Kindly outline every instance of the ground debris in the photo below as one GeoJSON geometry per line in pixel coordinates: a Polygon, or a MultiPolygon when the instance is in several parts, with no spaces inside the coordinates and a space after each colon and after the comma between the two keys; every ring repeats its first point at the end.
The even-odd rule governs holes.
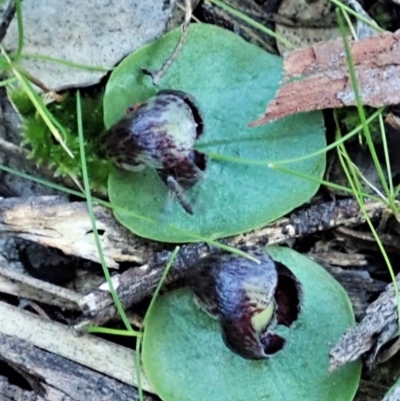
{"type": "MultiPolygon", "coordinates": [[[[259,125],[296,113],[355,105],[356,104],[354,92],[351,82],[342,40],[336,40],[322,43],[288,53],[284,60],[285,76],[282,85],[273,101],[269,104],[264,116],[250,125],[259,125]]],[[[396,104],[400,103],[400,29],[394,33],[388,33],[358,41],[350,41],[350,47],[360,93],[362,104],[377,107],[396,104]]]]}
{"type": "MultiPolygon", "coordinates": [[[[11,369],[15,369],[29,383],[33,390],[28,390],[11,383],[4,377],[0,376],[0,399],[10,401],[76,401],[93,400],[104,401],[112,399],[114,401],[135,401],[139,400],[137,389],[131,385],[126,384],[76,362],[72,359],[65,358],[35,345],[35,334],[28,342],[15,336],[4,335],[0,331],[0,342],[1,360],[7,364],[11,369]]],[[[149,401],[155,398],[145,397],[149,401]]],[[[130,350],[126,350],[127,355],[130,350]]]]}
{"type": "MultiPolygon", "coordinates": [[[[293,214],[288,218],[283,218],[264,228],[222,240],[225,245],[240,248],[278,244],[288,240],[343,225],[356,225],[365,221],[365,216],[361,213],[357,202],[352,198],[338,201],[329,202],[311,206],[307,209],[293,214]],[[318,220],[317,216],[322,217],[323,224],[318,220]]],[[[156,254],[144,266],[131,268],[122,273],[113,275],[113,283],[124,309],[152,294],[161,278],[162,274],[171,254],[168,250],[156,254]]],[[[108,284],[104,283],[96,289],[84,295],[79,303],[84,315],[75,324],[76,331],[82,331],[87,325],[101,325],[118,316],[113,300],[110,293],[108,284]]],[[[188,267],[197,259],[206,255],[215,249],[203,243],[183,245],[165,282],[170,283],[184,276],[188,267]]],[[[366,205],[367,212],[372,219],[379,218],[386,206],[379,202],[368,201],[366,205]]]]}
{"type": "MultiPolygon", "coordinates": [[[[367,365],[370,367],[376,363],[384,361],[400,348],[397,341],[388,349],[382,352],[382,347],[398,337],[399,333],[397,299],[393,283],[387,286],[385,291],[367,308],[365,318],[356,326],[347,330],[336,345],[332,349],[330,353],[330,372],[349,362],[356,360],[364,354],[367,354],[367,365]]],[[[400,282],[400,274],[397,278],[397,286],[400,282]]]]}

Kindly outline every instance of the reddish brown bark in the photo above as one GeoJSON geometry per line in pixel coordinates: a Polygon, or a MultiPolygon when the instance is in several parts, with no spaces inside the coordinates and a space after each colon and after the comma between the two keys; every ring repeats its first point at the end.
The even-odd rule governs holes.
{"type": "MultiPolygon", "coordinates": [[[[310,47],[294,51],[288,54],[284,61],[285,74],[282,85],[275,98],[268,106],[264,115],[258,120],[251,123],[254,127],[295,113],[354,105],[355,99],[348,68],[343,44],[341,40],[335,40],[314,45],[310,47]]],[[[400,103],[400,30],[394,33],[389,33],[359,41],[350,43],[352,57],[355,68],[362,104],[374,107],[378,107],[400,103]]]]}

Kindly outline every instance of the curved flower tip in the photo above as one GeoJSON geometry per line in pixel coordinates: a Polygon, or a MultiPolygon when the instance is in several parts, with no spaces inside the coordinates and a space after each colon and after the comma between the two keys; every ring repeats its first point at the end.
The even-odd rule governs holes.
{"type": "Polygon", "coordinates": [[[192,266],[187,275],[186,281],[199,305],[208,313],[219,320],[221,326],[222,338],[229,349],[246,359],[262,359],[267,358],[282,349],[286,340],[273,331],[280,324],[290,327],[297,318],[300,312],[302,295],[301,284],[290,270],[282,264],[273,261],[269,255],[262,251],[254,249],[247,252],[260,261],[260,264],[235,254],[215,253],[203,258],[192,266]]]}

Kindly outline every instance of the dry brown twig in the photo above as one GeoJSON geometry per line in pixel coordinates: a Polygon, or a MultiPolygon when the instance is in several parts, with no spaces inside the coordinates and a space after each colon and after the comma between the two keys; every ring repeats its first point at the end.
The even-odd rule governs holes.
{"type": "MultiPolygon", "coordinates": [[[[57,197],[37,197],[24,199],[18,198],[4,199],[0,205],[0,233],[7,234],[59,249],[64,253],[99,262],[86,202],[69,202],[57,197]],[[72,226],[69,221],[75,221],[72,226]]],[[[137,237],[115,221],[110,210],[99,206],[95,206],[97,229],[101,231],[101,239],[104,255],[109,267],[118,267],[118,262],[131,262],[142,266],[133,267],[121,274],[115,274],[113,278],[114,284],[124,306],[127,307],[151,294],[161,277],[165,265],[170,255],[169,251],[163,251],[165,245],[137,237]]],[[[364,222],[364,217],[354,199],[338,201],[312,206],[259,230],[225,239],[224,243],[233,247],[248,246],[260,246],[268,244],[276,244],[339,226],[353,226],[364,222]]],[[[85,326],[87,322],[101,324],[116,316],[116,311],[108,290],[108,284],[104,283],[101,287],[84,296],[80,297],[78,302],[84,313],[85,326]]],[[[182,247],[179,262],[175,264],[168,279],[172,281],[182,276],[189,262],[210,251],[210,247],[204,244],[190,244],[182,247]]],[[[369,201],[367,205],[368,215],[373,219],[378,219],[387,208],[383,203],[369,201]]],[[[28,284],[21,282],[22,287],[28,284]]]]}
{"type": "MultiPolygon", "coordinates": [[[[49,320],[45,319],[4,302],[0,302],[0,315],[4,317],[0,329],[0,358],[22,367],[41,378],[45,377],[44,385],[60,388],[69,386],[68,382],[75,383],[77,388],[89,386],[93,384],[84,379],[78,379],[74,373],[74,368],[81,372],[88,381],[92,375],[97,376],[97,380],[113,382],[113,378],[119,382],[138,387],[137,378],[135,372],[135,359],[131,351],[124,347],[88,334],[78,337],[73,336],[68,326],[49,320]],[[64,367],[60,371],[48,372],[47,370],[52,370],[56,367],[64,367]],[[47,358],[46,368],[42,358],[47,358]],[[84,383],[79,384],[79,380],[83,380],[84,383]],[[10,343],[15,345],[10,347],[10,343]]],[[[143,371],[141,377],[142,388],[146,391],[154,392],[143,371]]],[[[128,386],[123,386],[126,390],[130,388],[131,393],[136,391],[128,386]]],[[[113,386],[120,387],[114,383],[108,383],[113,386]]],[[[115,400],[121,398],[110,397],[115,400]]],[[[129,400],[124,396],[123,400],[129,400]]]]}
{"type": "MultiPolygon", "coordinates": [[[[356,326],[347,330],[338,343],[330,352],[330,372],[347,363],[358,359],[364,354],[369,354],[367,363],[370,367],[379,362],[383,362],[387,356],[391,356],[395,348],[396,352],[400,347],[400,343],[396,342],[387,350],[383,354],[381,351],[383,346],[390,342],[399,335],[398,308],[396,295],[393,283],[387,286],[385,291],[367,308],[365,318],[356,326]]],[[[397,279],[397,285],[400,285],[400,277],[398,274],[397,279]]]]}
{"type": "Polygon", "coordinates": [[[192,16],[192,7],[191,0],[185,0],[185,17],[184,21],[182,25],[182,30],[181,35],[177,44],[170,56],[165,61],[161,68],[157,71],[143,70],[146,74],[148,74],[152,77],[154,86],[157,86],[162,78],[175,60],[178,56],[186,40],[189,29],[190,23],[192,16]]]}
{"type": "MultiPolygon", "coordinates": [[[[229,238],[222,241],[226,244],[235,247],[246,247],[277,244],[288,240],[342,225],[356,225],[366,221],[356,201],[352,199],[335,202],[329,202],[325,204],[312,206],[287,218],[280,219],[272,225],[259,230],[229,238]]],[[[171,252],[165,251],[157,254],[144,265],[139,268],[129,269],[120,275],[113,276],[113,283],[122,303],[125,308],[141,300],[146,296],[151,295],[159,281],[171,252]]],[[[75,327],[79,332],[90,324],[102,324],[118,315],[109,292],[108,286],[105,282],[100,288],[82,297],[79,303],[84,315],[75,327]]],[[[190,244],[182,247],[166,281],[168,283],[184,276],[191,263],[212,250],[207,244],[190,244]]],[[[371,219],[379,218],[386,207],[378,202],[367,202],[367,212],[371,219]]]]}

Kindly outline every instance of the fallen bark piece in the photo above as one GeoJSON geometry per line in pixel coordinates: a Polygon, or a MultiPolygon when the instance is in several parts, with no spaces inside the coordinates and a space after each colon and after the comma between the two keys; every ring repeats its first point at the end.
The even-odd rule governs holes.
{"type": "MultiPolygon", "coordinates": [[[[81,257],[99,263],[99,259],[89,215],[87,209],[86,202],[68,202],[61,198],[55,196],[52,197],[10,198],[2,200],[0,207],[0,233],[5,233],[41,244],[59,249],[66,254],[81,257]]],[[[117,268],[119,262],[132,262],[142,264],[146,262],[154,252],[161,250],[161,245],[138,237],[133,234],[116,222],[110,210],[100,206],[94,206],[94,212],[105,259],[109,267],[117,268]]]]}
{"type": "Polygon", "coordinates": [[[74,310],[78,308],[78,302],[80,298],[80,294],[62,287],[43,281],[17,271],[8,263],[6,259],[0,256],[0,292],[16,296],[20,298],[28,299],[47,304],[57,306],[63,309],[74,310]]]}
{"type": "MultiPolygon", "coordinates": [[[[288,53],[284,61],[285,74],[282,85],[275,98],[268,106],[264,116],[249,125],[256,126],[296,113],[354,105],[356,104],[342,40],[336,40],[318,44],[288,53]]],[[[400,103],[400,29],[394,33],[388,33],[363,40],[350,42],[351,53],[356,73],[362,104],[377,107],[396,104],[400,103]]]]}
{"type": "Polygon", "coordinates": [[[92,370],[72,361],[55,354],[36,347],[29,342],[6,335],[0,334],[0,341],[1,359],[13,367],[18,367],[18,372],[28,376],[33,390],[24,390],[15,385],[11,384],[4,378],[0,377],[0,400],[4,395],[6,401],[84,401],[88,400],[105,401],[137,401],[139,397],[136,388],[92,370]]]}
{"type": "MultiPolygon", "coordinates": [[[[275,17],[275,33],[289,41],[297,49],[306,47],[318,42],[333,40],[340,37],[340,31],[335,11],[335,6],[328,0],[319,0],[315,1],[301,0],[284,0],[280,3],[278,11],[275,17]]],[[[343,3],[347,5],[363,18],[362,20],[357,18],[353,24],[358,39],[363,39],[377,34],[377,30],[371,26],[378,26],[374,21],[356,0],[343,0],[343,3]],[[368,20],[370,24],[363,22],[368,20]]],[[[284,42],[277,40],[277,46],[279,54],[283,55],[287,51],[293,50],[293,46],[287,46],[284,42]]]]}
{"type": "MultiPolygon", "coordinates": [[[[330,372],[349,362],[357,360],[363,354],[369,353],[367,364],[371,367],[380,356],[378,355],[384,345],[390,342],[399,335],[397,300],[393,284],[389,284],[384,292],[367,308],[365,318],[356,326],[347,330],[336,345],[332,349],[330,353],[330,372]]],[[[397,276],[397,285],[400,285],[400,276],[397,276]]]]}
{"type": "MultiPolygon", "coordinates": [[[[355,199],[345,199],[335,202],[329,202],[317,205],[293,214],[288,218],[277,220],[274,224],[259,230],[222,240],[225,244],[234,247],[248,247],[278,244],[290,239],[333,228],[342,225],[356,225],[364,222],[365,219],[355,199]]],[[[133,304],[152,294],[160,280],[171,253],[165,250],[157,254],[143,266],[129,269],[121,274],[115,274],[112,278],[115,289],[124,308],[128,308],[133,304]]],[[[90,325],[103,325],[109,320],[117,317],[118,313],[110,293],[108,284],[104,283],[98,288],[83,296],[79,302],[81,308],[84,315],[75,323],[74,327],[78,332],[83,331],[90,325]]],[[[212,249],[204,244],[198,243],[183,246],[173,264],[165,283],[169,283],[183,277],[190,264],[207,254],[212,249]]],[[[383,211],[388,209],[382,202],[367,201],[366,210],[371,219],[379,219],[383,211]]]]}
{"type": "MultiPolygon", "coordinates": [[[[72,255],[94,261],[99,262],[97,250],[87,208],[86,202],[68,202],[62,198],[54,196],[42,197],[18,198],[4,198],[0,204],[0,234],[6,234],[38,243],[42,245],[56,248],[68,255],[72,255]]],[[[365,221],[355,200],[347,199],[339,202],[328,203],[307,209],[304,213],[299,213],[290,220],[284,218],[279,220],[269,227],[233,237],[227,240],[228,245],[234,246],[245,244],[249,246],[256,245],[280,243],[286,240],[341,225],[355,225],[365,221]]],[[[162,251],[163,244],[141,238],[133,234],[118,223],[114,218],[110,210],[98,205],[93,208],[99,232],[102,248],[108,267],[118,267],[118,262],[130,262],[142,265],[147,263],[156,252],[162,251]]],[[[369,215],[376,218],[388,207],[380,202],[367,202],[366,208],[369,215]]]]}
{"type": "Polygon", "coordinates": [[[6,378],[0,376],[0,400],[3,401],[73,401],[72,399],[64,394],[65,398],[55,397],[52,395],[53,398],[44,398],[30,390],[25,390],[21,388],[16,385],[10,384],[6,378]]]}
{"type": "MultiPolygon", "coordinates": [[[[120,382],[137,387],[135,360],[135,352],[127,348],[88,334],[77,337],[73,335],[72,330],[68,327],[62,324],[42,318],[0,301],[0,315],[2,319],[0,327],[0,358],[17,365],[28,366],[24,351],[15,353],[20,356],[20,360],[13,360],[7,352],[8,348],[1,340],[9,336],[16,340],[22,340],[49,353],[58,355],[72,362],[101,373],[120,382]]],[[[143,390],[155,393],[142,370],[141,375],[141,382],[143,390]]],[[[50,372],[39,371],[40,376],[47,377],[50,372]]]]}
{"type": "MultiPolygon", "coordinates": [[[[334,266],[324,266],[328,271],[345,289],[350,299],[357,322],[362,319],[369,304],[368,300],[373,296],[376,297],[383,291],[387,283],[374,279],[373,280],[367,270],[344,269],[334,266]]],[[[324,265],[324,261],[322,261],[322,265],[324,265]]],[[[312,256],[309,253],[308,256],[312,256]]]]}

